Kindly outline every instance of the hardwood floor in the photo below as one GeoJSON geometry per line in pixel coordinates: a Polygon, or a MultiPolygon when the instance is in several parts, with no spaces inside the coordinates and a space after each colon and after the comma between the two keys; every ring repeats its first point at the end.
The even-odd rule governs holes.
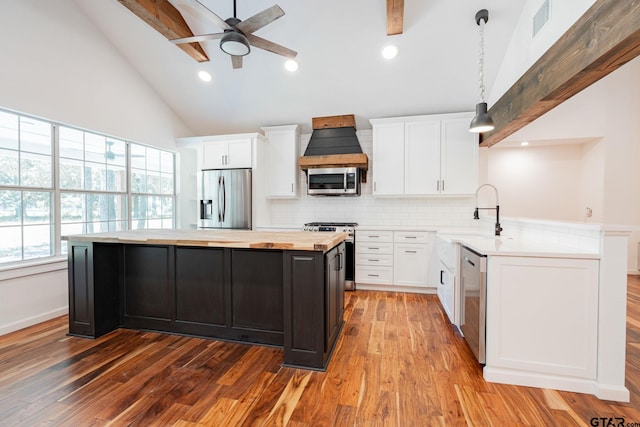
{"type": "Polygon", "coordinates": [[[602,401],[590,395],[487,383],[465,342],[449,324],[435,296],[358,291],[346,293],[346,324],[328,371],[323,373],[281,367],[282,349],[127,330],[120,330],[95,340],[67,337],[67,317],[62,317],[0,337],[0,426],[100,426],[104,425],[185,426],[283,425],[294,426],[487,426],[592,426],[591,418],[624,418],[624,422],[640,426],[640,276],[630,276],[628,281],[627,386],[631,392],[631,402],[626,404],[602,401]]]}

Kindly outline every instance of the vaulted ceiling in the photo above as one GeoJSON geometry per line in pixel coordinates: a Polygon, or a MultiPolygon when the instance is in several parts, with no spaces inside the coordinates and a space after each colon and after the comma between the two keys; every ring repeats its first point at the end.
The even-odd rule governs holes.
{"type": "MultiPolygon", "coordinates": [[[[217,41],[203,42],[202,47],[210,61],[199,63],[116,0],[75,0],[78,5],[121,53],[196,135],[255,132],[262,126],[297,123],[309,132],[312,117],[347,114],[355,114],[358,129],[369,128],[368,118],[464,111],[471,111],[478,100],[478,28],[473,18],[478,9],[489,8],[490,16],[485,37],[485,84],[490,91],[525,0],[464,0],[404,0],[403,34],[387,36],[387,5],[385,0],[328,0],[321,2],[278,0],[277,4],[286,12],[284,16],[256,32],[258,36],[285,46],[298,52],[299,71],[291,73],[284,69],[285,58],[256,48],[245,58],[243,69],[233,69],[229,57],[219,49],[217,41]],[[386,44],[395,44],[400,51],[394,60],[384,60],[379,52],[386,44]],[[212,82],[202,82],[196,75],[202,69],[213,75],[212,82]]],[[[273,0],[237,0],[237,17],[244,20],[277,3],[273,0]]],[[[233,16],[233,0],[200,0],[223,19],[233,16]]],[[[219,32],[219,28],[206,19],[184,15],[194,34],[219,32]]],[[[169,0],[180,10],[185,0],[169,0]]]]}

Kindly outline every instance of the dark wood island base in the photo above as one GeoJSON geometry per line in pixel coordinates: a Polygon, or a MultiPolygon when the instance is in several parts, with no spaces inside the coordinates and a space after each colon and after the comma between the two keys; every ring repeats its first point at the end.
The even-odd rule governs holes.
{"type": "Polygon", "coordinates": [[[69,281],[69,335],[96,338],[118,328],[148,330],[249,343],[284,347],[284,365],[308,369],[325,370],[343,324],[344,296],[344,244],[341,239],[329,250],[258,249],[238,247],[193,246],[177,244],[162,244],[112,243],[90,238],[96,234],[68,237],[69,281]]]}

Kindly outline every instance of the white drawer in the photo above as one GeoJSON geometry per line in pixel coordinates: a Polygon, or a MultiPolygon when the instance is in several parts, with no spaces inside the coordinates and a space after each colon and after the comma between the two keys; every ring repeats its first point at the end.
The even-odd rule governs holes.
{"type": "Polygon", "coordinates": [[[394,234],[394,243],[426,243],[430,242],[431,234],[434,233],[427,232],[423,232],[399,231],[395,231],[394,234]]]}
{"type": "Polygon", "coordinates": [[[393,266],[393,255],[389,254],[366,254],[360,253],[356,255],[356,264],[360,265],[364,265],[377,266],[375,265],[384,266],[393,266]]]}
{"type": "Polygon", "coordinates": [[[371,242],[364,242],[356,241],[356,254],[393,254],[393,243],[379,242],[381,243],[371,242]]]}
{"type": "Polygon", "coordinates": [[[385,284],[392,284],[393,274],[393,267],[383,266],[360,266],[356,265],[355,278],[356,283],[385,284]]]}
{"type": "Polygon", "coordinates": [[[393,242],[393,231],[364,231],[356,230],[356,242],[393,242]]]}

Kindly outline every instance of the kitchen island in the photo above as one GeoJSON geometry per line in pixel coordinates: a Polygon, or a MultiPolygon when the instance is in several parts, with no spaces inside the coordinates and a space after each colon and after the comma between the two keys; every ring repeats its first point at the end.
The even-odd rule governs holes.
{"type": "Polygon", "coordinates": [[[238,230],[135,230],[67,236],[69,269],[69,335],[94,338],[121,327],[284,347],[284,365],[312,369],[325,369],[343,324],[344,292],[344,243],[347,233],[265,232],[238,230]]]}

